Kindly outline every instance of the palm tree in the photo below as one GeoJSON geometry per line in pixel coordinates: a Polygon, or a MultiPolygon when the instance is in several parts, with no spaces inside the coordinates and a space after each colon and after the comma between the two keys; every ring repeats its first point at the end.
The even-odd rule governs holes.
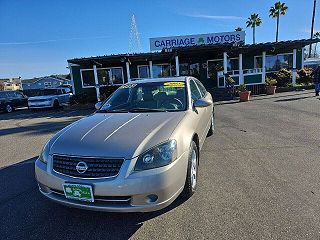
{"type": "MultiPolygon", "coordinates": [[[[313,36],[315,38],[320,38],[320,32],[316,32],[313,36]]],[[[314,57],[316,57],[317,49],[317,41],[315,44],[314,57]]]]}
{"type": "Polygon", "coordinates": [[[276,2],[275,5],[270,8],[269,13],[269,17],[275,18],[277,19],[276,32],[276,42],[278,42],[279,28],[279,21],[280,15],[285,15],[288,8],[285,3],[281,3],[280,1],[278,2],[276,2]]]}
{"type": "Polygon", "coordinates": [[[243,28],[242,27],[239,27],[235,28],[235,31],[243,31],[243,28]]]}
{"type": "Polygon", "coordinates": [[[247,25],[247,27],[251,27],[253,30],[253,44],[255,44],[255,31],[256,27],[260,26],[262,23],[262,21],[260,17],[259,18],[259,14],[253,13],[248,19],[246,23],[247,25]]]}

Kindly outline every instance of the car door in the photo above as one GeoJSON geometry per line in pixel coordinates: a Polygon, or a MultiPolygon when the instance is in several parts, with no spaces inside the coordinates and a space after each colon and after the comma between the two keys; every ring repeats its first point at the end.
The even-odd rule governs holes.
{"type": "Polygon", "coordinates": [[[11,104],[14,108],[19,106],[19,102],[18,99],[17,99],[14,91],[8,91],[7,93],[8,99],[11,104]]]}
{"type": "Polygon", "coordinates": [[[28,101],[27,97],[25,97],[22,93],[18,92],[15,92],[15,97],[17,102],[17,106],[22,107],[27,107],[28,105],[28,101]]]}
{"type": "MultiPolygon", "coordinates": [[[[196,122],[196,131],[199,135],[200,146],[202,146],[203,143],[207,134],[205,131],[206,131],[207,125],[207,108],[196,108],[194,110],[196,122]]],[[[190,90],[192,102],[192,104],[199,99],[203,98],[202,97],[201,93],[194,80],[192,79],[190,79],[190,90]]]]}
{"type": "MultiPolygon", "coordinates": [[[[199,90],[201,94],[201,97],[207,101],[213,103],[213,100],[211,94],[207,92],[205,88],[201,82],[197,79],[194,79],[195,82],[198,87],[199,90]]],[[[206,115],[205,117],[207,121],[207,130],[209,130],[212,118],[213,112],[213,104],[206,108],[205,115],[206,115]]]]}

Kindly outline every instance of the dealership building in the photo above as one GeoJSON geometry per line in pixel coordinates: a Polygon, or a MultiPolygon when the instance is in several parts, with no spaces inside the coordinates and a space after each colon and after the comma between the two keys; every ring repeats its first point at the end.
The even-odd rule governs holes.
{"type": "Polygon", "coordinates": [[[304,67],[304,49],[307,45],[318,42],[318,39],[310,39],[252,44],[245,44],[245,32],[230,32],[226,33],[220,33],[154,38],[150,38],[150,52],[145,53],[108,55],[92,57],[77,58],[68,60],[68,64],[72,81],[74,94],[78,94],[86,92],[95,92],[99,100],[101,88],[115,87],[138,79],[149,78],[157,78],[173,76],[193,76],[199,79],[209,91],[222,90],[226,87],[225,77],[228,75],[234,79],[236,85],[245,84],[250,88],[258,87],[264,85],[267,75],[283,68],[289,69],[292,73],[292,84],[295,85],[297,70],[304,67]]]}

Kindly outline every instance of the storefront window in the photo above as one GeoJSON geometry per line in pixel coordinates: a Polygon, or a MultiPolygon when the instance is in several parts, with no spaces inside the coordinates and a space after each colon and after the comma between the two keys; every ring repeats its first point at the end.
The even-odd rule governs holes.
{"type": "Polygon", "coordinates": [[[239,70],[239,59],[237,58],[230,58],[232,59],[228,59],[227,66],[227,71],[234,71],[239,70]]]}
{"type": "Polygon", "coordinates": [[[84,87],[95,86],[94,71],[92,70],[81,70],[82,82],[82,83],[84,87]]]}
{"type": "Polygon", "coordinates": [[[105,69],[97,69],[97,72],[99,85],[108,85],[119,84],[123,84],[123,75],[122,68],[107,68],[105,69]]]}
{"type": "Polygon", "coordinates": [[[143,65],[145,66],[138,66],[138,70],[139,78],[149,78],[150,76],[149,70],[149,66],[147,65],[143,65]]]}
{"type": "Polygon", "coordinates": [[[180,76],[192,76],[198,78],[200,77],[199,64],[200,63],[187,64],[189,63],[180,63],[179,66],[180,76]]]}
{"type": "MultiPolygon", "coordinates": [[[[266,71],[268,72],[277,71],[283,68],[288,69],[292,69],[293,65],[293,55],[291,54],[281,54],[277,55],[270,55],[266,56],[266,71]]],[[[262,68],[262,56],[258,56],[256,57],[255,58],[255,68],[262,68]]]]}
{"type": "Polygon", "coordinates": [[[223,67],[223,60],[209,60],[207,63],[207,77],[210,78],[217,79],[217,74],[219,71],[223,71],[224,70],[223,67]]]}
{"type": "Polygon", "coordinates": [[[109,69],[97,69],[97,72],[99,85],[111,85],[112,83],[110,82],[109,75],[109,69]]]}
{"type": "Polygon", "coordinates": [[[171,76],[171,74],[170,65],[168,64],[161,64],[157,65],[154,65],[152,66],[153,76],[155,78],[167,77],[171,76]]]}
{"type": "Polygon", "coordinates": [[[113,84],[123,84],[124,82],[123,73],[122,68],[111,68],[111,75],[113,84]]]}

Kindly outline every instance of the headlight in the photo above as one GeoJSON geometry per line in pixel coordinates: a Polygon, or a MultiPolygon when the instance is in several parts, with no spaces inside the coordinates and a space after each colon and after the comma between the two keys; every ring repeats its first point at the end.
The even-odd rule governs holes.
{"type": "Polygon", "coordinates": [[[139,156],[134,169],[136,171],[151,169],[160,167],[165,166],[173,162],[177,157],[177,145],[176,140],[170,140],[153,148],[149,150],[143,154],[139,156]]]}
{"type": "Polygon", "coordinates": [[[47,142],[42,149],[42,150],[39,156],[39,160],[44,163],[47,163],[49,156],[49,150],[50,150],[49,146],[49,142],[47,142]]]}

